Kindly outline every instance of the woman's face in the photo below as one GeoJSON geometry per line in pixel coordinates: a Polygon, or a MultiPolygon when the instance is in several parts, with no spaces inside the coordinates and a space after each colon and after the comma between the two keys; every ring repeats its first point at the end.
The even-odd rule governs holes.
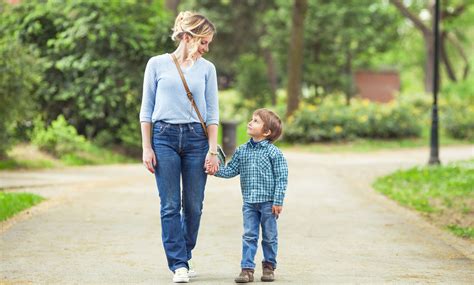
{"type": "Polygon", "coordinates": [[[209,52],[209,46],[213,39],[213,35],[210,35],[210,36],[199,38],[197,40],[198,49],[197,50],[193,57],[197,59],[204,55],[205,53],[209,52]]]}

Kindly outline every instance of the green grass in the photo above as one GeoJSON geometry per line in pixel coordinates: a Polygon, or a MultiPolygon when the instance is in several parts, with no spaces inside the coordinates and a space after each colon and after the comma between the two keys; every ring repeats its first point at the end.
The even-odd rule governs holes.
{"type": "Polygon", "coordinates": [[[44,200],[44,198],[40,196],[34,194],[28,193],[8,193],[0,192],[0,221],[3,221],[23,210],[31,207],[35,205],[44,200]]]}
{"type": "Polygon", "coordinates": [[[4,160],[0,160],[0,170],[34,169],[41,169],[58,167],[71,166],[108,164],[129,163],[136,162],[137,160],[108,149],[99,147],[92,144],[88,144],[80,151],[63,155],[59,158],[56,158],[41,151],[36,147],[30,144],[22,144],[14,147],[9,153],[8,159],[4,160]]]}
{"type": "Polygon", "coordinates": [[[110,150],[93,145],[89,145],[86,149],[80,152],[63,155],[60,159],[65,165],[70,166],[92,165],[107,164],[129,163],[136,162],[137,160],[112,151],[110,150]]]}
{"type": "Polygon", "coordinates": [[[454,233],[456,235],[465,238],[474,239],[474,227],[462,227],[455,225],[451,225],[447,226],[447,229],[454,233]]]}
{"type": "Polygon", "coordinates": [[[43,169],[50,168],[54,167],[54,163],[51,161],[42,159],[38,160],[22,160],[12,159],[9,159],[5,160],[0,160],[0,170],[4,170],[25,169],[43,169]]]}
{"type": "Polygon", "coordinates": [[[441,166],[433,166],[417,167],[406,170],[397,171],[390,175],[378,178],[373,185],[376,190],[395,200],[403,205],[421,212],[425,214],[437,223],[441,223],[455,234],[465,237],[474,238],[472,234],[474,230],[472,226],[474,222],[474,159],[441,166]]]}

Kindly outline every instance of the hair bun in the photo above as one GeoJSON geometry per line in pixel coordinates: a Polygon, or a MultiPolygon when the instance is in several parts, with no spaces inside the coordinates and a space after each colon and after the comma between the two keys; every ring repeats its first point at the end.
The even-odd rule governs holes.
{"type": "Polygon", "coordinates": [[[200,37],[209,35],[215,33],[215,27],[207,18],[202,15],[189,11],[182,11],[176,17],[174,26],[172,29],[173,32],[171,37],[173,41],[181,40],[184,33],[187,33],[194,37],[200,37]]]}
{"type": "Polygon", "coordinates": [[[173,34],[172,39],[175,40],[179,39],[178,38],[178,34],[179,35],[186,31],[183,28],[183,22],[185,22],[186,18],[193,16],[193,13],[189,11],[182,11],[177,15],[173,29],[172,28],[173,34]]]}

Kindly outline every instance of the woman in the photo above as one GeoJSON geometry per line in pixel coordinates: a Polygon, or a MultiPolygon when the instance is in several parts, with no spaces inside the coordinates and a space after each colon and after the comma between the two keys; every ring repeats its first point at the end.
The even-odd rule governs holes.
{"type": "Polygon", "coordinates": [[[164,54],[152,57],[148,62],[145,70],[142,102],[140,114],[143,154],[143,163],[150,172],[155,174],[160,199],[161,211],[162,240],[170,270],[174,272],[173,282],[188,282],[194,271],[189,268],[189,261],[196,243],[202,210],[207,173],[214,174],[219,166],[217,155],[217,137],[219,116],[218,112],[217,81],[215,66],[201,56],[208,52],[215,33],[215,26],[205,16],[185,11],[177,16],[173,30],[172,39],[180,44],[172,54],[164,54]],[[173,56],[177,59],[198,108],[206,124],[208,138],[187,95],[176,66],[173,60],[173,56]],[[183,188],[179,186],[181,177],[183,188]]]}

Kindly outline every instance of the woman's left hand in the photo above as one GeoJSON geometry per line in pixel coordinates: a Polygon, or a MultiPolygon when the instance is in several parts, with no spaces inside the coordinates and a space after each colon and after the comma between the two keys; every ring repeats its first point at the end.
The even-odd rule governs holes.
{"type": "Polygon", "coordinates": [[[204,168],[206,169],[206,173],[210,174],[208,175],[213,175],[218,171],[219,167],[219,163],[220,163],[218,158],[217,155],[213,155],[209,153],[208,153],[205,161],[204,168]]]}

